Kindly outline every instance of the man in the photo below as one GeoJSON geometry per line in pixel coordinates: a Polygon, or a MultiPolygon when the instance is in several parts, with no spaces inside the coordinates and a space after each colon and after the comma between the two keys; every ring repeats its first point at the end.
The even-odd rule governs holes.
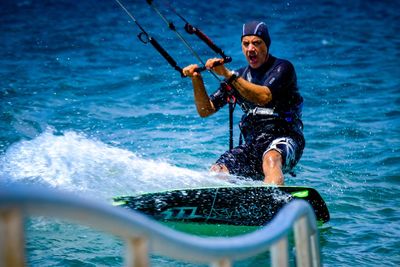
{"type": "Polygon", "coordinates": [[[298,90],[296,74],[293,66],[289,61],[277,58],[268,53],[271,42],[267,26],[264,22],[253,21],[243,25],[241,41],[243,53],[249,65],[234,72],[225,67],[222,59],[214,58],[206,61],[206,68],[225,78],[225,82],[231,85],[233,90],[222,86],[208,97],[201,74],[196,71],[197,65],[189,65],[183,69],[184,75],[191,77],[194,90],[194,97],[198,113],[202,117],[206,117],[216,112],[227,103],[227,97],[234,96],[244,113],[239,126],[246,142],[224,153],[211,168],[212,171],[226,173],[255,178],[263,174],[264,183],[281,185],[285,183],[283,173],[290,172],[300,159],[305,145],[303,133],[303,124],[301,120],[303,99],[298,90]]]}

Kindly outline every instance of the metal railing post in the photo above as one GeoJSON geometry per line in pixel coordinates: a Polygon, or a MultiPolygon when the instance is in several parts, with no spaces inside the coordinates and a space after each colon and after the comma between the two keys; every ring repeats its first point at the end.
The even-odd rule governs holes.
{"type": "Polygon", "coordinates": [[[147,238],[143,237],[134,237],[127,240],[126,239],[127,253],[125,258],[126,260],[126,266],[129,267],[148,267],[149,265],[149,257],[148,242],[147,238]]]}
{"type": "Polygon", "coordinates": [[[289,265],[288,243],[288,238],[286,235],[285,237],[281,239],[277,242],[271,246],[270,250],[271,254],[271,266],[274,267],[288,267],[289,265]]]}
{"type": "Polygon", "coordinates": [[[23,224],[22,215],[20,211],[16,209],[0,210],[0,266],[7,266],[20,267],[25,266],[25,249],[24,228],[23,224]]]}
{"type": "Polygon", "coordinates": [[[312,257],[311,253],[309,227],[308,223],[307,218],[306,216],[303,216],[297,220],[294,225],[294,231],[296,251],[296,262],[298,267],[308,267],[312,266],[312,257]]]}
{"type": "Polygon", "coordinates": [[[313,266],[316,267],[320,267],[321,265],[321,259],[319,243],[319,239],[318,232],[314,232],[310,237],[311,243],[311,252],[313,260],[313,266]]]}
{"type": "Polygon", "coordinates": [[[231,267],[232,265],[230,260],[228,259],[223,259],[219,260],[210,264],[210,267],[231,267]]]}

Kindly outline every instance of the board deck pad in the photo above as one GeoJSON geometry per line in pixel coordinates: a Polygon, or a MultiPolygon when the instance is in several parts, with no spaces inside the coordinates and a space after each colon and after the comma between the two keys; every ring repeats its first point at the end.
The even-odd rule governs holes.
{"type": "Polygon", "coordinates": [[[317,220],[323,223],[329,221],[330,217],[326,204],[320,195],[315,189],[308,187],[282,186],[273,187],[269,186],[235,186],[231,187],[220,187],[200,188],[173,190],[161,192],[149,193],[139,195],[114,197],[114,205],[136,210],[146,214],[152,217],[156,220],[169,223],[172,222],[206,224],[219,224],[237,226],[260,226],[264,225],[272,219],[275,214],[286,204],[294,199],[303,199],[310,203],[315,212],[317,220]]]}

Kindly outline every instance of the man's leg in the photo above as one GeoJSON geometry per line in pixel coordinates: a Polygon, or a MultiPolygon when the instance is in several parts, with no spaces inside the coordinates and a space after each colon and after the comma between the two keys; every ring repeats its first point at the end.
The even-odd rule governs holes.
{"type": "Polygon", "coordinates": [[[282,156],[278,151],[274,150],[270,150],[264,154],[262,166],[264,174],[264,182],[268,184],[284,185],[284,176],[282,170],[282,156]]]}
{"type": "Polygon", "coordinates": [[[284,178],[283,173],[289,172],[297,163],[300,158],[302,154],[302,150],[304,146],[299,145],[295,140],[289,137],[280,137],[273,140],[269,145],[266,151],[264,152],[262,160],[262,167],[264,174],[264,182],[269,183],[280,185],[284,185],[284,178]]]}
{"type": "Polygon", "coordinates": [[[229,171],[227,167],[223,164],[215,164],[211,166],[210,171],[220,173],[225,173],[229,174],[229,171]]]}
{"type": "Polygon", "coordinates": [[[215,177],[222,180],[228,180],[229,178],[229,171],[227,167],[223,164],[215,163],[217,164],[212,165],[210,169],[210,171],[215,173],[215,177]]]}
{"type": "Polygon", "coordinates": [[[210,171],[217,173],[226,175],[226,178],[228,174],[241,176],[248,177],[255,177],[254,166],[255,162],[257,162],[257,159],[254,153],[250,153],[253,151],[253,147],[248,144],[243,144],[243,145],[236,147],[231,150],[227,151],[223,154],[219,158],[210,169],[210,171]]]}

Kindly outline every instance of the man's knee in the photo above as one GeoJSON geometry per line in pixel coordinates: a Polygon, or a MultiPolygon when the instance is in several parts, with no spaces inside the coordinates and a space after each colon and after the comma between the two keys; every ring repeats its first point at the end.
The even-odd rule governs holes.
{"type": "Polygon", "coordinates": [[[229,175],[229,169],[223,164],[215,164],[211,166],[210,171],[220,173],[228,173],[229,175]]]}
{"type": "Polygon", "coordinates": [[[264,154],[263,159],[263,166],[266,167],[272,168],[279,167],[281,168],[283,163],[282,156],[278,151],[274,150],[271,150],[264,154]]]}

